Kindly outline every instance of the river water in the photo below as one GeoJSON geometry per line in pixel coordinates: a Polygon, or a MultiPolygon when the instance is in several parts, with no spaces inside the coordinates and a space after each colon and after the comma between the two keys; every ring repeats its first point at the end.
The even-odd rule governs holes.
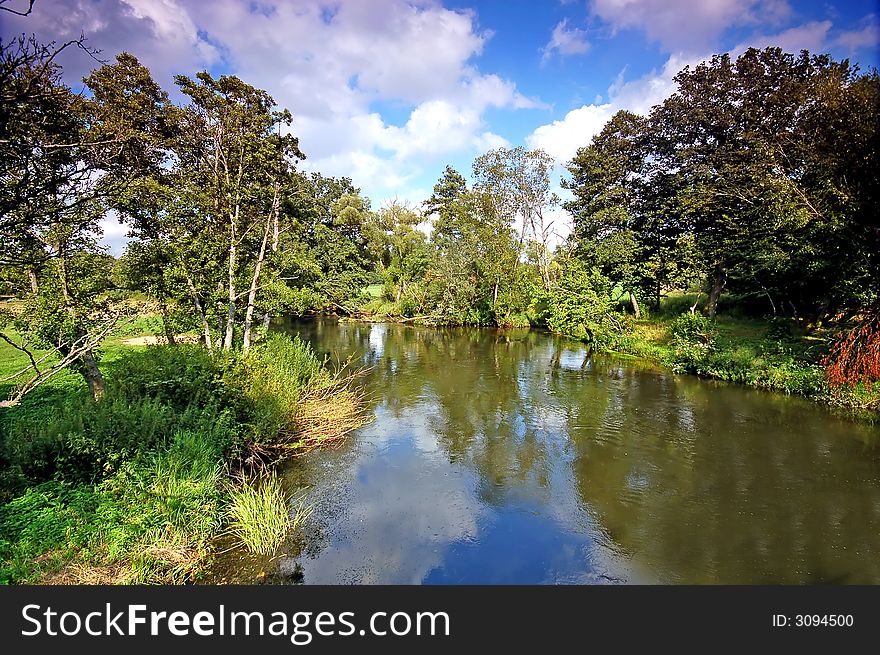
{"type": "Polygon", "coordinates": [[[307,583],[880,583],[880,428],[848,421],[809,401],[670,373],[639,362],[589,356],[582,344],[536,331],[441,329],[320,319],[287,327],[333,359],[353,355],[355,363],[371,367],[364,379],[375,419],[337,449],[314,452],[287,465],[282,472],[289,488],[303,488],[315,510],[297,544],[275,566],[284,579],[307,583]]]}

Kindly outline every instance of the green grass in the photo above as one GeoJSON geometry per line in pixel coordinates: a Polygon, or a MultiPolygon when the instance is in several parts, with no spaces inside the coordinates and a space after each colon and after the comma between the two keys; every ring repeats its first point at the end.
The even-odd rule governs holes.
{"type": "MultiPolygon", "coordinates": [[[[253,548],[268,550],[288,533],[290,504],[271,481],[254,489],[231,489],[227,479],[230,465],[238,470],[252,460],[261,465],[276,441],[287,455],[301,444],[315,444],[315,430],[335,440],[340,429],[323,418],[334,407],[333,421],[359,416],[359,399],[330,374],[305,343],[276,335],[259,344],[247,358],[239,353],[211,354],[195,345],[130,347],[121,342],[144,329],[142,324],[119,336],[104,349],[105,397],[96,402],[75,372],[39,387],[16,407],[0,409],[0,563],[0,582],[180,582],[196,580],[212,555],[214,543],[234,517],[230,510],[256,498],[252,520],[240,513],[236,525],[250,525],[253,548]],[[277,509],[283,504],[285,521],[277,509]]],[[[307,508],[299,506],[293,523],[308,516],[307,508]]]]}
{"type": "MultiPolygon", "coordinates": [[[[874,406],[880,393],[880,385],[843,391],[829,389],[821,363],[832,335],[822,330],[807,335],[796,322],[785,319],[759,319],[746,317],[736,312],[720,314],[712,321],[688,314],[696,295],[679,294],[663,299],[660,310],[648,317],[632,321],[630,331],[613,338],[611,349],[619,353],[653,360],[676,372],[723,380],[773,391],[804,396],[828,404],[856,410],[874,406]],[[709,338],[685,332],[676,333],[676,327],[694,319],[706,321],[709,331],[709,338]],[[682,307],[685,312],[675,314],[682,307]]],[[[857,414],[874,421],[875,415],[857,414]]]]}
{"type": "Polygon", "coordinates": [[[380,298],[383,296],[384,288],[384,284],[372,284],[365,287],[364,291],[372,298],[380,298]]]}
{"type": "Polygon", "coordinates": [[[291,531],[299,527],[311,513],[311,507],[305,505],[300,497],[291,498],[286,495],[277,476],[271,475],[266,478],[230,491],[230,501],[227,507],[230,534],[242,542],[249,551],[264,556],[271,556],[275,554],[291,531]]]}
{"type": "Polygon", "coordinates": [[[117,472],[96,485],[49,481],[34,486],[0,508],[0,582],[38,581],[45,576],[66,576],[65,581],[75,582],[88,571],[113,572],[113,580],[99,579],[104,582],[182,582],[192,578],[209,554],[211,541],[222,522],[221,470],[216,446],[202,433],[180,432],[168,446],[142,459],[128,462],[117,472]]]}

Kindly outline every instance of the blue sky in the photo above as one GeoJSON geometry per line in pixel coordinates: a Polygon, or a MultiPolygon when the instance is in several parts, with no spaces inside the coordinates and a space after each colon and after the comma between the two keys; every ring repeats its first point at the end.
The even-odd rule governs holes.
{"type": "MultiPolygon", "coordinates": [[[[694,64],[716,52],[738,53],[750,46],[778,45],[793,53],[803,48],[857,61],[865,69],[879,64],[880,12],[874,3],[785,0],[498,0],[474,2],[450,0],[37,0],[33,14],[25,18],[3,15],[0,33],[6,38],[21,32],[35,32],[44,40],[64,40],[84,33],[105,60],[125,49],[137,56],[170,91],[174,73],[191,75],[200,70],[233,74],[269,92],[294,114],[294,129],[308,158],[303,166],[326,174],[351,177],[377,208],[394,197],[415,204],[426,198],[447,162],[468,175],[473,157],[492,147],[523,145],[547,150],[562,166],[619,108],[645,112],[673,91],[672,76],[685,64],[694,64]]],[[[63,59],[68,83],[76,89],[94,61],[75,51],[63,59]]],[[[108,239],[118,248],[124,227],[106,224],[108,239]]]]}

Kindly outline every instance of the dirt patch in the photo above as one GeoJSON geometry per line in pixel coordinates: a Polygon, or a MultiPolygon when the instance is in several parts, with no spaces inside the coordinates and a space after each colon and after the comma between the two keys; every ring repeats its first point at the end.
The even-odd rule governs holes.
{"type": "MultiPolygon", "coordinates": [[[[165,345],[167,341],[166,337],[148,336],[141,336],[123,340],[121,344],[132,346],[155,345],[165,345]]],[[[175,339],[177,343],[195,343],[199,342],[199,337],[191,335],[176,335],[175,339]]]]}

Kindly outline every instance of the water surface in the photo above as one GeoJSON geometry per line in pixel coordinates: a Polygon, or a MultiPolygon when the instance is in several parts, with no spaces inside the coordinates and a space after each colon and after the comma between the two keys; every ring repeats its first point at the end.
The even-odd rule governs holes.
{"type": "Polygon", "coordinates": [[[364,379],[375,419],[336,450],[314,452],[287,465],[283,473],[290,487],[306,487],[315,510],[300,544],[280,564],[280,569],[307,583],[880,583],[880,429],[846,420],[809,401],[669,373],[641,363],[589,357],[582,344],[540,332],[426,328],[391,324],[340,323],[324,319],[289,326],[324,355],[347,357],[372,368],[364,379]]]}

